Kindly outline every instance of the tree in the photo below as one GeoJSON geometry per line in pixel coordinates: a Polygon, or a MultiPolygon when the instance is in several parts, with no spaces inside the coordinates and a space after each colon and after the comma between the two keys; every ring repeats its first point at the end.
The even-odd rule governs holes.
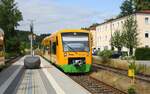
{"type": "Polygon", "coordinates": [[[15,30],[15,28],[19,25],[18,22],[22,20],[22,15],[20,11],[18,9],[14,0],[0,0],[0,28],[2,28],[4,30],[5,34],[5,39],[6,51],[15,51],[15,50],[20,48],[18,48],[20,44],[17,34],[17,32],[15,30]],[[12,40],[12,36],[14,37],[12,40]],[[11,49],[8,48],[12,47],[11,48],[11,49]]]}
{"type": "Polygon", "coordinates": [[[124,25],[123,26],[123,34],[124,38],[123,36],[124,40],[125,44],[124,42],[125,48],[126,46],[129,50],[129,54],[132,55],[133,55],[133,48],[136,48],[138,45],[138,40],[137,35],[138,37],[137,28],[137,23],[134,17],[132,16],[127,16],[127,20],[126,18],[124,25]]]}
{"type": "Polygon", "coordinates": [[[125,0],[122,4],[120,8],[121,10],[121,14],[120,12],[119,17],[126,16],[130,15],[138,11],[147,10],[149,10],[150,8],[150,0],[125,0]]]}
{"type": "Polygon", "coordinates": [[[123,34],[118,30],[115,32],[114,33],[112,36],[111,40],[111,44],[112,46],[117,48],[118,49],[118,53],[120,53],[122,48],[124,45],[124,41],[123,34]]]}
{"type": "Polygon", "coordinates": [[[135,11],[147,10],[150,9],[150,0],[133,0],[133,4],[135,8],[135,11]]]}
{"type": "Polygon", "coordinates": [[[120,17],[129,15],[134,13],[134,8],[132,0],[125,0],[122,4],[120,8],[121,10],[121,12],[119,16],[120,16],[120,17]]]}

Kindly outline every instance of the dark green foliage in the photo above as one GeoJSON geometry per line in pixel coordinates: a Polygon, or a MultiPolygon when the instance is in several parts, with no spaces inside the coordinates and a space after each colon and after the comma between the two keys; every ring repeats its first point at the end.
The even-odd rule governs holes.
{"type": "Polygon", "coordinates": [[[112,54],[112,51],[110,50],[104,50],[100,52],[98,52],[98,55],[102,57],[111,58],[112,54]]]}
{"type": "Polygon", "coordinates": [[[1,0],[0,7],[0,15],[1,13],[0,18],[0,26],[4,31],[6,34],[5,33],[6,36],[5,37],[7,38],[11,35],[13,34],[14,36],[15,32],[15,26],[16,28],[19,24],[17,23],[22,20],[22,15],[20,11],[18,10],[16,4],[14,0],[1,0]]]}
{"type": "Polygon", "coordinates": [[[149,10],[150,8],[150,0],[133,0],[134,5],[135,9],[135,11],[149,10]]]}
{"type": "Polygon", "coordinates": [[[135,52],[135,56],[137,60],[150,60],[150,48],[137,48],[135,52]]]}
{"type": "Polygon", "coordinates": [[[20,41],[29,42],[30,42],[28,37],[30,33],[31,34],[32,33],[28,31],[24,31],[16,30],[17,34],[17,36],[19,36],[20,41]]]}
{"type": "Polygon", "coordinates": [[[110,50],[102,50],[104,51],[99,52],[101,51],[98,52],[98,56],[100,56],[102,60],[101,62],[104,63],[108,63],[109,62],[112,55],[112,51],[110,50]]]}
{"type": "Polygon", "coordinates": [[[135,89],[133,87],[129,87],[131,88],[128,88],[128,94],[136,94],[135,89]]]}
{"type": "Polygon", "coordinates": [[[17,30],[17,36],[19,36],[20,43],[19,50],[21,54],[25,54],[25,49],[30,49],[30,42],[28,38],[28,37],[30,33],[29,31],[21,31],[17,30]]]}
{"type": "Polygon", "coordinates": [[[11,57],[13,57],[17,55],[19,53],[13,52],[8,52],[10,53],[5,52],[5,58],[8,59],[11,57]]]}
{"type": "Polygon", "coordinates": [[[119,17],[126,16],[134,13],[138,11],[149,10],[150,10],[150,0],[125,0],[122,4],[120,8],[121,10],[121,14],[120,12],[119,17]]]}
{"type": "Polygon", "coordinates": [[[19,50],[20,43],[19,38],[15,36],[14,36],[10,38],[6,38],[8,39],[4,42],[6,42],[5,46],[6,52],[12,52],[12,51],[16,53],[19,53],[20,49],[19,50]]]}
{"type": "Polygon", "coordinates": [[[18,22],[22,20],[22,15],[20,11],[18,9],[16,5],[15,0],[0,0],[0,29],[1,27],[4,31],[5,35],[5,50],[6,52],[10,52],[19,53],[20,51],[20,41],[16,31],[15,32],[15,28],[19,25],[18,22]]]}
{"type": "Polygon", "coordinates": [[[125,16],[126,16],[134,13],[134,9],[132,0],[125,0],[122,4],[120,8],[121,10],[121,12],[119,16],[122,16],[120,17],[125,16]]]}

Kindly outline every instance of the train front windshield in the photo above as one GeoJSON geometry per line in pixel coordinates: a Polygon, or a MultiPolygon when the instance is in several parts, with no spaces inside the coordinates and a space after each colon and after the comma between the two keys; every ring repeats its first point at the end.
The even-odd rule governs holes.
{"type": "Polygon", "coordinates": [[[89,41],[88,37],[89,39],[89,34],[87,33],[81,33],[75,32],[71,32],[69,33],[62,33],[62,39],[63,47],[65,52],[89,52],[89,42],[88,39],[89,41]]]}

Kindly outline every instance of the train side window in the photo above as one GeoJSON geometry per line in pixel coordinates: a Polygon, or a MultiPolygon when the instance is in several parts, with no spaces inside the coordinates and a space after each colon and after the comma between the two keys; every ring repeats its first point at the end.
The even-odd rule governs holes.
{"type": "Polygon", "coordinates": [[[53,54],[56,54],[56,42],[53,42],[52,47],[53,54]]]}
{"type": "Polygon", "coordinates": [[[56,45],[58,45],[58,37],[56,37],[56,45]]]}

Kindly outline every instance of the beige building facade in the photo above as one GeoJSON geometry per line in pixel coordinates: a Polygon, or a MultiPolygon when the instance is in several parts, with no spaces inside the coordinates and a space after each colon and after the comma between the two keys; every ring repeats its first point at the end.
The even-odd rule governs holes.
{"type": "MultiPolygon", "coordinates": [[[[121,18],[113,19],[100,24],[101,25],[96,26],[94,30],[93,28],[91,31],[93,36],[93,48],[95,48],[101,50],[101,51],[105,49],[111,50],[112,47],[111,47],[110,43],[111,37],[114,33],[114,32],[118,30],[122,31],[122,28],[125,21],[127,17],[123,17],[121,18]]],[[[138,36],[138,40],[139,44],[138,47],[150,47],[150,10],[147,11],[139,12],[138,12],[134,14],[133,15],[137,22],[137,31],[139,35],[138,36]]],[[[128,49],[124,47],[123,47],[122,51],[128,51],[128,49]]],[[[115,50],[117,50],[116,47],[115,50]]]]}

